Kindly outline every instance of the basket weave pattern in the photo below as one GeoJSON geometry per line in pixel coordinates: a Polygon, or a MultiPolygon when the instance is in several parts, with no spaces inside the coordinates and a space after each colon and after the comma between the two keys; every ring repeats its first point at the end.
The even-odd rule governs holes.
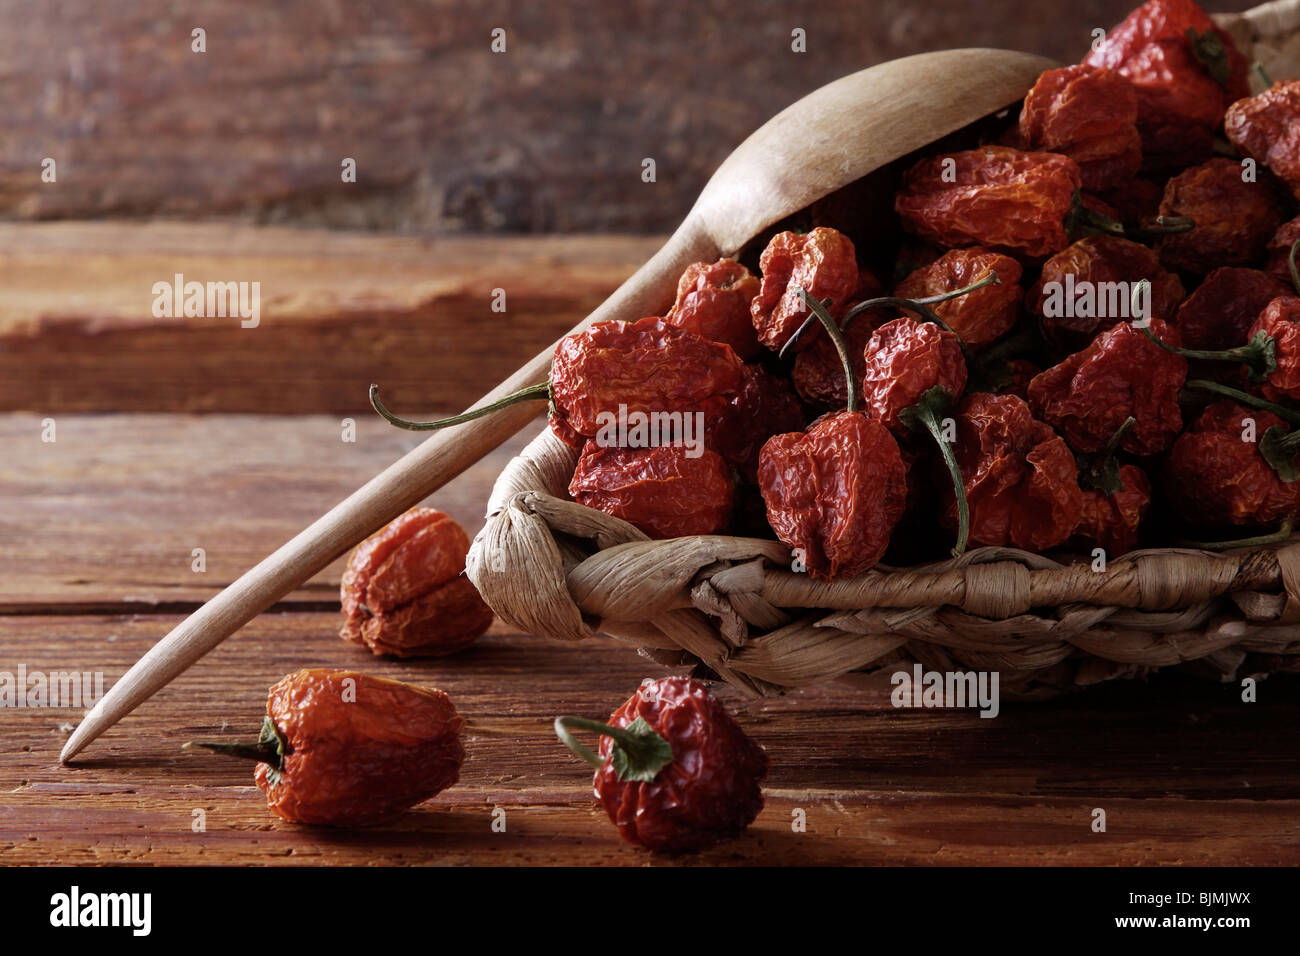
{"type": "Polygon", "coordinates": [[[1174,548],[1132,552],[1097,572],[1087,563],[1066,566],[1037,554],[1006,548],[977,548],[953,560],[902,570],[879,567],[855,578],[825,584],[790,570],[791,552],[777,541],[717,536],[652,540],[627,522],[568,500],[567,489],[577,454],[546,429],[506,467],[493,489],[488,521],[471,547],[466,572],[499,616],[521,630],[560,640],[578,640],[601,633],[636,646],[661,665],[700,664],[714,675],[755,696],[915,661],[935,670],[998,670],[1005,696],[1044,697],[1078,686],[1182,664],[1219,679],[1281,671],[1300,671],[1300,544],[1225,554],[1174,548]]]}

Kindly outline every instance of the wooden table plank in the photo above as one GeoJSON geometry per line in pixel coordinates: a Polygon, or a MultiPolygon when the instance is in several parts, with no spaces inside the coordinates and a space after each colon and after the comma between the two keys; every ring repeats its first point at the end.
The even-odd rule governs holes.
{"type": "Polygon", "coordinates": [[[66,412],[162,411],[371,414],[366,389],[378,382],[389,406],[417,416],[435,408],[460,407],[495,385],[586,316],[660,246],[657,237],[419,238],[221,224],[0,223],[0,411],[66,412]],[[238,317],[154,317],[154,283],[172,283],[179,272],[187,282],[239,282],[260,283],[260,319],[256,328],[243,328],[238,317]]]}
{"type": "MultiPolygon", "coordinates": [[[[659,667],[606,639],[565,646],[499,627],[464,655],[407,664],[379,659],[337,638],[336,565],[274,612],[261,616],[92,745],[76,768],[60,768],[56,757],[80,710],[0,709],[0,862],[410,863],[645,863],[651,858],[621,844],[590,798],[590,774],[555,743],[549,721],[560,712],[602,717],[659,667]],[[264,708],[266,686],[305,666],[342,666],[443,687],[469,719],[462,784],[388,828],[338,834],[283,825],[269,815],[244,766],[178,749],[185,740],[252,733],[264,708]],[[491,812],[506,808],[507,833],[491,832],[491,812]],[[189,829],[196,807],[208,815],[205,833],[189,829]]],[[[895,710],[883,676],[823,685],[769,700],[746,701],[724,687],[722,698],[773,757],[766,808],[749,835],[699,857],[703,863],[1300,863],[1300,679],[1277,677],[1261,684],[1259,703],[1242,704],[1237,688],[1172,677],[1110,685],[1042,705],[1005,705],[994,721],[967,712],[895,710]],[[1109,815],[1105,834],[1090,830],[1097,806],[1109,815]],[[807,813],[807,833],[790,829],[796,809],[807,813]]],[[[179,619],[175,606],[203,599],[417,438],[374,421],[360,421],[356,446],[338,442],[337,420],[326,416],[58,415],[58,443],[42,445],[35,415],[0,415],[0,671],[102,671],[107,687],[179,619]],[[188,563],[195,542],[208,548],[208,572],[197,585],[188,563]]],[[[480,465],[433,498],[474,530],[501,456],[480,465]]]]}
{"type": "MultiPolygon", "coordinates": [[[[62,609],[191,607],[210,597],[420,441],[423,436],[392,427],[372,413],[356,416],[356,442],[342,442],[341,419],[327,416],[155,415],[107,416],[57,415],[55,443],[42,442],[42,416],[21,413],[0,415],[0,612],[49,613],[62,609]],[[205,548],[206,572],[193,571],[192,549],[205,548]]],[[[427,502],[451,513],[472,535],[481,527],[488,489],[508,459],[542,426],[539,420],[436,494],[427,502]]],[[[312,580],[291,601],[337,602],[341,558],[312,580]]]]}
{"type": "MultiPolygon", "coordinates": [[[[75,713],[64,710],[11,710],[0,725],[0,863],[67,862],[640,864],[651,858],[621,844],[590,796],[590,773],[555,741],[549,722],[560,712],[602,717],[644,678],[662,672],[630,650],[603,640],[568,646],[496,630],[463,655],[429,662],[386,662],[337,639],[335,613],[265,614],[93,745],[75,767],[59,768],[56,755],[75,713]],[[268,813],[245,764],[179,749],[183,741],[255,734],[269,683],[301,666],[345,666],[446,689],[469,720],[462,783],[390,827],[341,833],[282,824],[268,813]],[[495,807],[506,809],[506,833],[490,830],[495,807]],[[194,809],[205,810],[206,832],[191,831],[194,809]]],[[[893,710],[883,681],[867,687],[836,683],[771,700],[748,701],[725,688],[719,694],[772,757],[767,806],[748,836],[697,858],[708,863],[1092,863],[1300,863],[1295,756],[1300,749],[1295,683],[1265,683],[1260,704],[1243,705],[1225,688],[1176,679],[1106,688],[1052,704],[1009,706],[992,722],[968,713],[893,710]],[[1091,832],[1092,809],[1107,810],[1107,832],[1091,832]],[[806,812],[807,833],[791,830],[794,810],[806,812]]],[[[45,618],[0,616],[0,668],[22,660],[30,670],[103,669],[109,682],[176,619],[168,615],[45,618]]]]}

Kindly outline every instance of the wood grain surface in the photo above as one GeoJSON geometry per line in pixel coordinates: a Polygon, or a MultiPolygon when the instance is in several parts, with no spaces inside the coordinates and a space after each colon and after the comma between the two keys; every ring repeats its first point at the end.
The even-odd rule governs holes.
{"type": "MultiPolygon", "coordinates": [[[[1134,0],[1026,4],[1008,0],[879,0],[793,0],[571,0],[533,4],[499,0],[370,0],[294,0],[270,5],[253,0],[139,0],[126,4],[0,0],[0,55],[6,81],[0,85],[0,217],[22,219],[158,215],[226,215],[247,221],[444,232],[665,232],[675,227],[714,168],[742,139],[778,110],[836,77],[894,58],[935,49],[984,46],[1038,53],[1067,63],[1086,52],[1094,29],[1111,29],[1136,5],[1134,0]],[[339,165],[345,156],[357,160],[357,182],[342,183],[339,165]],[[506,52],[491,52],[492,29],[506,30],[506,52]],[[206,30],[206,53],[192,53],[192,30],[206,30]],[[56,160],[57,182],[40,179],[44,158],[56,160]],[[642,182],[644,158],[656,161],[656,182],[642,182]],[[791,51],[795,29],[804,30],[806,53],[791,51]]],[[[1215,11],[1245,10],[1255,0],[1214,0],[1215,11]]]]}
{"type": "Polygon", "coordinates": [[[219,224],[0,223],[0,410],[28,410],[44,415],[67,411],[157,411],[372,414],[366,395],[371,382],[380,383],[388,406],[417,417],[436,409],[457,411],[496,384],[595,308],[660,246],[656,237],[409,238],[219,224]],[[189,282],[260,282],[260,324],[243,329],[238,318],[158,318],[152,315],[154,282],[172,283],[178,272],[189,282]],[[492,310],[496,289],[504,290],[504,312],[492,310]]]}
{"type": "MultiPolygon", "coordinates": [[[[469,651],[449,659],[400,663],[377,658],[339,639],[335,568],[271,613],[263,615],[94,744],[72,768],[57,766],[57,753],[80,711],[48,708],[0,710],[0,863],[614,863],[669,863],[622,844],[591,798],[589,771],[555,742],[549,721],[560,712],[603,717],[645,678],[664,672],[631,649],[604,640],[566,646],[496,628],[469,651]],[[334,832],[287,825],[270,816],[244,764],[180,750],[184,741],[255,733],[271,682],[305,666],[343,666],[444,688],[469,720],[462,783],[387,828],[334,832]],[[492,831],[494,809],[505,809],[506,832],[492,831]],[[194,831],[195,809],[204,811],[206,831],[194,831]]],[[[1006,706],[994,721],[969,712],[893,709],[883,680],[834,683],[773,700],[747,701],[722,688],[724,700],[772,756],[766,808],[748,834],[693,861],[720,864],[1149,864],[1300,864],[1299,697],[1295,678],[1261,683],[1259,703],[1243,704],[1235,687],[1166,677],[1110,685],[1048,704],[1006,706]],[[1096,807],[1107,811],[1106,833],[1090,829],[1096,807]],[[806,833],[792,830],[796,810],[806,814],[806,833]]],[[[176,610],[218,588],[398,451],[408,437],[362,424],[356,446],[338,443],[336,419],[326,416],[63,415],[55,445],[40,446],[35,416],[0,415],[0,671],[102,670],[107,686],[180,617],[176,610]],[[190,547],[208,550],[207,574],[190,571],[190,547]]],[[[474,529],[496,461],[487,461],[434,499],[474,529]]]]}

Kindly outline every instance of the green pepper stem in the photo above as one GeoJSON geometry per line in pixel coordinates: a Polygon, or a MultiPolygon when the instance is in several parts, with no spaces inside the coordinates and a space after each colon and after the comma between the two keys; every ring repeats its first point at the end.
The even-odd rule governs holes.
{"type": "Polygon", "coordinates": [[[1200,542],[1183,540],[1178,542],[1180,546],[1212,551],[1271,545],[1287,541],[1293,533],[1293,519],[1287,518],[1282,522],[1277,531],[1261,535],[1216,542],[1200,542]]]}
{"type": "Polygon", "coordinates": [[[942,386],[935,386],[927,391],[916,404],[905,410],[900,417],[910,426],[920,424],[928,431],[937,445],[951,478],[958,510],[958,528],[956,541],[951,554],[956,557],[964,553],[968,543],[970,519],[968,502],[965,494],[963,478],[951,444],[944,439],[938,412],[951,403],[952,397],[942,386]]]}
{"type": "Polygon", "coordinates": [[[859,399],[856,378],[848,345],[839,327],[822,304],[800,287],[795,291],[807,308],[813,312],[813,317],[821,323],[832,342],[840,359],[845,374],[847,399],[846,410],[850,412],[857,411],[859,399]]]}
{"type": "Polygon", "coordinates": [[[1136,417],[1128,416],[1116,429],[1099,452],[1098,458],[1103,461],[1113,458],[1116,453],[1121,442],[1127,433],[1136,423],[1136,417]]]}
{"type": "Polygon", "coordinates": [[[1187,380],[1185,387],[1222,395],[1247,406],[1270,412],[1293,425],[1300,424],[1300,412],[1295,411],[1237,389],[1208,380],[1187,380]]]}
{"type": "Polygon", "coordinates": [[[894,296],[887,296],[870,299],[857,304],[845,314],[843,321],[845,327],[858,315],[871,309],[883,307],[894,307],[916,312],[929,321],[948,331],[953,331],[929,306],[961,297],[982,288],[1001,284],[997,271],[991,270],[977,281],[959,289],[946,293],[914,299],[894,296]]]}
{"type": "MultiPolygon", "coordinates": [[[[915,299],[892,296],[877,297],[858,303],[845,314],[840,324],[841,331],[859,314],[874,308],[893,307],[915,312],[924,319],[955,335],[953,329],[933,310],[928,306],[960,297],[983,287],[1001,284],[997,272],[991,270],[977,281],[963,288],[946,293],[915,299]]],[[[816,316],[809,316],[789,338],[779,351],[778,356],[784,358],[793,345],[817,322],[816,316]]],[[[965,343],[957,336],[964,354],[966,350],[965,343]]]]}
{"type": "Polygon", "coordinates": [[[617,728],[597,721],[579,717],[563,716],[555,719],[554,726],[557,736],[572,752],[597,769],[603,768],[605,760],[575,739],[571,730],[588,730],[610,738],[615,742],[610,757],[619,780],[651,781],[675,758],[671,746],[663,737],[656,733],[644,719],[639,717],[624,728],[617,728]]]}
{"type": "Polygon", "coordinates": [[[189,750],[197,746],[222,754],[267,764],[276,772],[282,771],[284,766],[284,756],[289,750],[287,742],[276,727],[270,716],[265,716],[257,743],[232,743],[222,742],[214,743],[192,742],[184,744],[182,749],[189,750]]]}
{"type": "Polygon", "coordinates": [[[1195,227],[1195,222],[1193,218],[1182,216],[1158,216],[1148,225],[1124,226],[1124,237],[1133,240],[1154,238],[1165,235],[1181,233],[1189,231],[1195,227]]]}
{"type": "Polygon", "coordinates": [[[222,743],[188,742],[181,749],[189,750],[196,746],[221,754],[266,763],[274,767],[281,763],[281,757],[276,746],[262,743],[222,743]]]}
{"type": "Polygon", "coordinates": [[[1264,89],[1268,89],[1273,86],[1273,82],[1261,62],[1255,61],[1253,66],[1259,78],[1263,84],[1264,89]]]}
{"type": "Polygon", "coordinates": [[[1288,258],[1288,266],[1291,279],[1297,295],[1300,295],[1300,269],[1297,265],[1297,251],[1300,250],[1300,239],[1298,239],[1292,244],[1288,258]]]}
{"type": "Polygon", "coordinates": [[[391,424],[407,430],[434,430],[456,425],[471,421],[512,405],[531,400],[549,400],[551,395],[549,382],[527,387],[489,404],[470,410],[458,415],[438,420],[420,422],[403,419],[390,412],[379,399],[377,384],[371,384],[369,391],[369,400],[374,410],[391,424]]]}
{"type": "Polygon", "coordinates": [[[1147,338],[1165,351],[1190,359],[1244,363],[1249,367],[1252,375],[1258,380],[1276,369],[1275,340],[1265,332],[1259,332],[1246,345],[1220,350],[1208,350],[1188,349],[1172,345],[1160,339],[1151,332],[1149,325],[1136,326],[1147,338]]]}

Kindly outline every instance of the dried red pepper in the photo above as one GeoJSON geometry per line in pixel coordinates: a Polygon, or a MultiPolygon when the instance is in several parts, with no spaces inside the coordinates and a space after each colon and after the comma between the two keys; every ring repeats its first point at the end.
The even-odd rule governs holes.
{"type": "MultiPolygon", "coordinates": [[[[970,540],[972,544],[1015,547],[1031,551],[1043,551],[1062,544],[1073,533],[1081,517],[1083,497],[1075,461],[1064,441],[1048,426],[1034,419],[1027,404],[1014,394],[971,393],[959,405],[955,414],[957,439],[954,445],[970,510],[970,540]]],[[[944,521],[951,527],[957,523],[957,503],[949,489],[945,489],[944,521]]]]}
{"type": "MultiPolygon", "coordinates": [[[[1248,330],[1272,299],[1289,294],[1288,287],[1269,274],[1255,269],[1226,266],[1213,270],[1177,310],[1173,321],[1186,347],[1201,350],[1229,349],[1249,340],[1248,330]]],[[[1156,315],[1163,314],[1153,309],[1156,315]]]]}
{"type": "Polygon", "coordinates": [[[1224,265],[1247,266],[1261,259],[1268,244],[1281,222],[1276,192],[1266,172],[1261,172],[1255,182],[1243,181],[1243,167],[1235,160],[1219,157],[1184,171],[1167,182],[1159,212],[1162,216],[1192,219],[1196,225],[1188,231],[1163,236],[1157,245],[1161,261],[1167,268],[1202,274],[1224,265]]]}
{"type": "Polygon", "coordinates": [[[761,785],[770,765],[766,752],[747,735],[701,682],[679,676],[644,681],[638,691],[611,715],[607,724],[576,717],[557,718],[555,730],[564,744],[595,767],[594,794],[625,841],[657,852],[675,854],[695,852],[739,835],[756,818],[763,805],[761,785]],[[590,730],[602,735],[598,756],[572,737],[574,730],[590,730]]]}
{"type": "Polygon", "coordinates": [[[346,670],[312,669],[291,674],[270,688],[262,732],[257,744],[200,744],[222,753],[256,760],[255,783],[266,794],[270,810],[289,822],[334,826],[359,826],[386,823],[457,782],[464,753],[460,738],[464,722],[445,693],[346,670]]]}
{"type": "Polygon", "coordinates": [[[1293,266],[1297,245],[1300,241],[1300,215],[1285,223],[1277,230],[1267,245],[1268,259],[1266,270],[1281,281],[1291,283],[1296,294],[1300,294],[1300,277],[1295,274],[1293,266]]]}
{"type": "Polygon", "coordinates": [[[1157,256],[1146,246],[1116,236],[1093,236],[1078,240],[1045,262],[1039,279],[1026,295],[1026,306],[1040,318],[1040,326],[1045,336],[1056,345],[1073,350],[1083,348],[1100,333],[1128,314],[1129,298],[1124,291],[1143,279],[1151,282],[1151,314],[1167,320],[1184,297],[1184,288],[1178,277],[1162,268],[1157,256]]]}
{"type": "Polygon", "coordinates": [[[417,508],[403,514],[354,549],[341,580],[341,601],[344,620],[341,637],[369,648],[373,653],[401,657],[446,655],[466,647],[485,632],[493,620],[493,613],[463,573],[470,542],[463,528],[447,514],[432,508],[417,508]]]}
{"type": "Polygon", "coordinates": [[[1145,472],[1133,465],[1119,463],[1114,457],[1124,436],[1136,422],[1131,416],[1114,433],[1100,452],[1079,469],[1079,482],[1083,492],[1082,510],[1079,523],[1069,542],[1070,547],[1087,552],[1100,547],[1109,557],[1118,556],[1134,549],[1138,542],[1140,525],[1148,510],[1151,499],[1151,488],[1145,472]]]}
{"type": "Polygon", "coordinates": [[[895,288],[894,297],[910,299],[925,299],[963,290],[992,272],[1000,282],[933,305],[933,311],[968,347],[979,347],[999,339],[1014,327],[1019,317],[1023,292],[1019,285],[1023,269],[1015,259],[980,247],[948,251],[934,262],[912,272],[895,288]]]}
{"type": "Polygon", "coordinates": [[[1267,410],[1247,408],[1235,401],[1221,400],[1209,405],[1189,429],[1178,438],[1170,452],[1166,473],[1165,491],[1179,517],[1190,526],[1213,529],[1232,527],[1263,527],[1295,519],[1300,512],[1300,481],[1286,481],[1266,458],[1262,450],[1265,436],[1283,437],[1290,432],[1281,418],[1267,410]]]}
{"type": "MultiPolygon", "coordinates": [[[[780,350],[809,316],[798,293],[799,288],[820,301],[829,301],[832,312],[846,305],[859,286],[859,275],[853,243],[836,229],[818,227],[805,234],[786,231],[773,236],[760,257],[761,291],[751,304],[751,318],[760,342],[769,349],[780,350]]],[[[819,335],[815,332],[803,338],[797,347],[801,349],[811,346],[819,335]]]]}
{"type": "Polygon", "coordinates": [[[969,516],[964,498],[963,481],[953,450],[945,439],[941,419],[966,390],[967,370],[960,341],[956,335],[932,323],[919,322],[908,317],[901,317],[885,324],[874,333],[865,350],[866,363],[863,379],[863,399],[873,415],[896,435],[905,435],[917,427],[924,428],[932,437],[949,471],[957,507],[958,525],[954,556],[964,552],[968,538],[969,516]]]}
{"type": "Polygon", "coordinates": [[[1231,39],[1193,0],[1150,0],[1127,16],[1084,60],[1085,65],[1116,70],[1132,84],[1137,95],[1138,121],[1145,161],[1150,166],[1183,165],[1210,155],[1214,130],[1220,125],[1227,103],[1248,94],[1248,64],[1231,39]]]}
{"type": "MultiPolygon", "coordinates": [[[[756,481],[759,453],[764,442],[774,434],[802,429],[806,421],[802,406],[790,381],[774,374],[757,363],[745,366],[744,384],[722,412],[706,423],[709,446],[715,450],[749,482],[756,481]]],[[[800,355],[800,359],[817,351],[818,345],[800,355]]],[[[843,388],[842,371],[839,385],[843,388]]],[[[797,358],[796,373],[800,364],[797,358]]]]}
{"type": "Polygon", "coordinates": [[[727,344],[744,360],[752,359],[761,349],[751,319],[750,304],[760,290],[760,282],[745,266],[733,259],[724,258],[712,263],[695,263],[687,267],[680,278],[675,302],[666,319],[668,323],[687,330],[709,340],[727,344]]]}
{"type": "Polygon", "coordinates": [[[1138,106],[1136,91],[1125,77],[1113,70],[1083,65],[1076,65],[1044,72],[1026,97],[1019,121],[1019,138],[1024,149],[1058,152],[1070,157],[1080,168],[1083,189],[1096,192],[1120,187],[1137,174],[1142,164],[1141,139],[1137,128],[1138,106]]]}
{"type": "Polygon", "coordinates": [[[923,159],[906,172],[894,205],[905,231],[948,247],[985,246],[1032,258],[1050,256],[1068,244],[1067,223],[1082,183],[1078,166],[1067,157],[1056,153],[1028,152],[1002,146],[987,147],[923,159]]]}
{"type": "MultiPolygon", "coordinates": [[[[800,397],[810,405],[823,410],[844,409],[847,399],[846,382],[836,345],[828,336],[822,335],[808,348],[796,354],[791,373],[793,384],[800,397]]],[[[865,366],[865,348],[874,330],[890,318],[888,313],[861,318],[843,328],[843,333],[852,361],[854,379],[860,386],[865,366]]],[[[792,431],[797,429],[787,428],[783,431],[792,431]]]]}
{"type": "Polygon", "coordinates": [[[1079,523],[1069,543],[1070,547],[1089,552],[1096,548],[1102,548],[1108,557],[1120,556],[1136,548],[1139,540],[1139,530],[1149,508],[1151,497],[1151,486],[1146,474],[1135,465],[1125,464],[1118,467],[1119,485],[1115,490],[1084,489],[1079,523]]]}
{"type": "Polygon", "coordinates": [[[377,386],[371,385],[370,400],[376,412],[394,425],[410,430],[433,430],[467,422],[518,402],[550,399],[550,425],[556,436],[580,451],[587,440],[618,424],[619,416],[701,413],[706,419],[720,415],[744,384],[744,364],[729,345],[714,342],[675,326],[656,316],[633,322],[610,320],[593,323],[584,330],[564,337],[557,346],[549,382],[528,387],[499,400],[452,417],[428,422],[409,421],[393,414],[379,400],[377,386]]]}
{"type": "MultiPolygon", "coordinates": [[[[1121,448],[1136,455],[1152,455],[1166,450],[1183,428],[1178,394],[1186,379],[1187,361],[1182,356],[1166,351],[1130,323],[1120,323],[1098,336],[1091,345],[1037,376],[1029,385],[1029,403],[1036,416],[1060,431],[1073,449],[1085,453],[1098,451],[1128,416],[1137,422],[1125,436],[1121,448]]],[[[1150,319],[1150,333],[1175,348],[1180,344],[1177,331],[1160,319],[1150,319]]]]}
{"type": "Polygon", "coordinates": [[[1300,81],[1279,82],[1257,95],[1239,100],[1228,108],[1224,121],[1226,136],[1241,153],[1268,167],[1274,175],[1286,185],[1296,197],[1300,199],[1300,81]]]}
{"type": "Polygon", "coordinates": [[[1265,338],[1272,344],[1271,367],[1264,376],[1260,389],[1266,397],[1275,401],[1285,398],[1295,400],[1300,399],[1300,298],[1284,296],[1274,299],[1267,305],[1247,333],[1248,341],[1255,342],[1265,338]]]}
{"type": "Polygon", "coordinates": [[[758,476],[770,526],[780,540],[797,552],[810,575],[823,581],[855,575],[878,563],[889,544],[891,533],[904,511],[907,492],[906,470],[896,439],[882,423],[857,410],[858,394],[846,345],[833,320],[815,300],[807,296],[805,301],[837,345],[846,382],[847,409],[818,419],[806,432],[779,434],[768,440],[761,449],[758,476]]]}
{"type": "Polygon", "coordinates": [[[718,533],[727,527],[734,504],[734,484],[722,457],[702,446],[695,457],[685,445],[664,445],[640,448],[603,446],[591,439],[579,459],[568,489],[577,503],[624,519],[655,539],[718,533]]]}

